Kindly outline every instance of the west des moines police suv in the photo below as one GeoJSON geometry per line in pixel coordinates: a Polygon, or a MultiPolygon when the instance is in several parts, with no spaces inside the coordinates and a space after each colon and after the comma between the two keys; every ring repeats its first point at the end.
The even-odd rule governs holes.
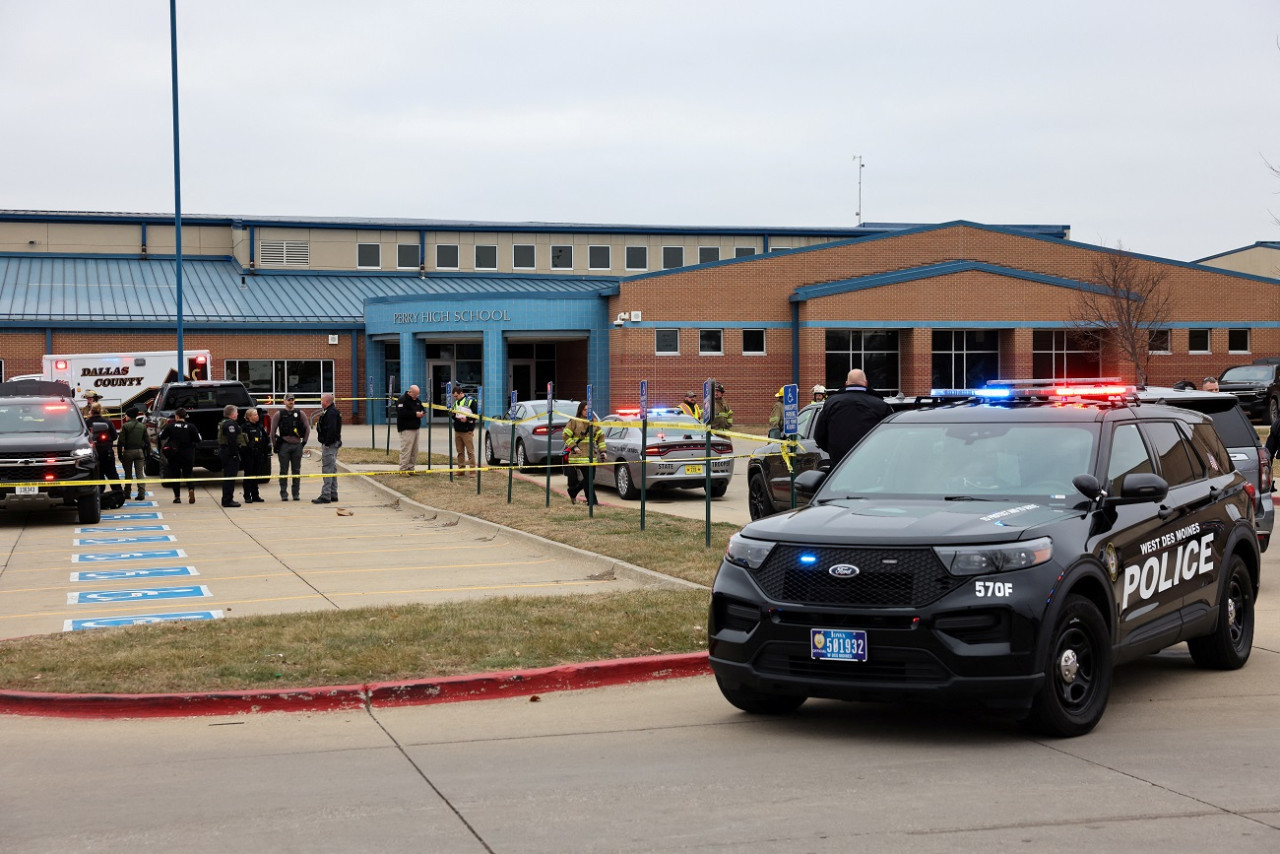
{"type": "Polygon", "coordinates": [[[1099,723],[1108,701],[1113,665],[1186,641],[1197,666],[1239,669],[1251,653],[1260,558],[1254,523],[1255,489],[1235,468],[1209,417],[1188,410],[1140,403],[1130,389],[1065,387],[960,391],[957,403],[896,413],[877,426],[829,473],[813,470],[797,477],[797,488],[813,495],[808,507],[754,521],[732,538],[715,581],[709,621],[710,661],[723,695],[748,713],[779,713],[797,709],[808,696],[854,700],[929,701],[978,705],[1016,715],[1038,732],[1059,736],[1083,735],[1099,723]]]}

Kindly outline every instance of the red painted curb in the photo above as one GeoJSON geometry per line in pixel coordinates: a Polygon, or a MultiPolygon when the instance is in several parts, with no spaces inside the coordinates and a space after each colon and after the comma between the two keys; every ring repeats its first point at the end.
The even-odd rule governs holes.
{"type": "Polygon", "coordinates": [[[0,691],[0,714],[72,718],[177,717],[283,712],[314,712],[393,707],[490,699],[705,675],[710,673],[707,652],[624,659],[424,680],[298,689],[238,691],[195,694],[63,694],[0,691]]]}

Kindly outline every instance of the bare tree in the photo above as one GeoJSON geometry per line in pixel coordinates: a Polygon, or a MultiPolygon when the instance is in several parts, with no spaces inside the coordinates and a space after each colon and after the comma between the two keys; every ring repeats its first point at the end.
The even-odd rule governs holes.
{"type": "Polygon", "coordinates": [[[1171,315],[1171,296],[1165,286],[1166,271],[1156,263],[1140,260],[1118,248],[1100,255],[1094,266],[1089,288],[1081,290],[1070,321],[1080,330],[1092,334],[1132,364],[1139,384],[1147,384],[1149,355],[1153,334],[1168,335],[1166,325],[1171,315]]]}

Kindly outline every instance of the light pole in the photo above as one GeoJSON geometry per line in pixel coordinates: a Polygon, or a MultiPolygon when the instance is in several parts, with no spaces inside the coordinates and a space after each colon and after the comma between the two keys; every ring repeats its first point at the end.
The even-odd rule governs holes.
{"type": "Polygon", "coordinates": [[[176,19],[176,0],[170,0],[172,102],[175,211],[176,336],[177,356],[177,377],[185,377],[183,329],[182,233],[181,212],[178,80],[176,19]]]}
{"type": "Polygon", "coordinates": [[[862,171],[865,165],[863,156],[859,155],[854,155],[852,159],[857,163],[858,195],[858,200],[856,213],[857,221],[857,225],[862,225],[862,171]]]}

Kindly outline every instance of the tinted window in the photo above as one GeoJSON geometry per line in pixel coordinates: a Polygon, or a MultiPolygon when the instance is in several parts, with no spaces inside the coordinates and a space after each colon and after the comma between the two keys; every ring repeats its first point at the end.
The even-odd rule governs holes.
{"type": "Polygon", "coordinates": [[[1233,406],[1228,410],[1208,413],[1212,420],[1214,428],[1224,444],[1230,447],[1255,447],[1259,444],[1258,433],[1238,406],[1233,406]]]}
{"type": "Polygon", "coordinates": [[[83,423],[78,411],[72,404],[59,402],[12,404],[0,406],[0,431],[5,433],[78,432],[81,428],[83,423]]]}
{"type": "Polygon", "coordinates": [[[1197,424],[1192,427],[1192,442],[1193,446],[1204,462],[1211,476],[1232,471],[1234,467],[1227,450],[1223,445],[1217,430],[1211,424],[1197,424]]]}
{"type": "Polygon", "coordinates": [[[1192,482],[1202,476],[1203,472],[1193,460],[1188,444],[1173,422],[1149,422],[1144,425],[1156,455],[1160,459],[1161,474],[1171,487],[1192,482]]]}
{"type": "Polygon", "coordinates": [[[1241,382],[1264,383],[1270,382],[1273,370],[1270,366],[1262,365],[1247,365],[1230,368],[1222,374],[1220,378],[1222,382],[1241,382]]]}
{"type": "Polygon", "coordinates": [[[1107,470],[1107,479],[1111,486],[1111,494],[1117,494],[1122,490],[1124,478],[1132,474],[1152,473],[1154,469],[1137,428],[1135,424],[1122,424],[1114,430],[1110,458],[1107,470]]]}

